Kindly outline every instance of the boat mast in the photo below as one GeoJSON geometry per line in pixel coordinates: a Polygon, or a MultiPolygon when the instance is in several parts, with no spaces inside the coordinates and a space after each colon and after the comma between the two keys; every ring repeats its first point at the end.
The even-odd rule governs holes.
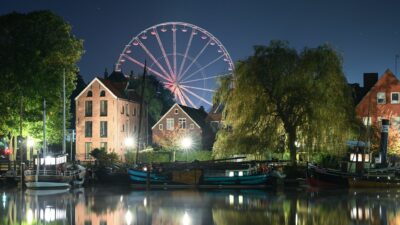
{"type": "Polygon", "coordinates": [[[63,135],[62,152],[62,154],[65,154],[66,152],[66,139],[65,141],[66,133],[66,101],[66,97],[65,76],[65,70],[64,68],[63,75],[63,133],[62,131],[63,135]]]}
{"type": "Polygon", "coordinates": [[[147,68],[146,59],[145,61],[144,69],[142,79],[142,85],[140,98],[139,117],[138,133],[137,138],[137,145],[135,161],[136,166],[138,164],[138,160],[140,144],[140,137],[141,131],[142,119],[143,113],[142,115],[143,107],[144,96],[145,82],[145,77],[147,72],[147,68]]]}

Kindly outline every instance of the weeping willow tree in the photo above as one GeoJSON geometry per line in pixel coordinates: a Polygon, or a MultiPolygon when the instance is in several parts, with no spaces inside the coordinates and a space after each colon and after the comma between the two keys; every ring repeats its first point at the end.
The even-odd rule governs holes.
{"type": "Polygon", "coordinates": [[[221,84],[214,97],[214,101],[225,104],[224,115],[228,129],[222,129],[217,135],[217,139],[214,145],[215,155],[221,155],[243,153],[263,153],[278,149],[282,143],[289,149],[291,162],[295,165],[298,146],[308,151],[341,152],[345,147],[345,141],[355,135],[356,120],[353,101],[343,72],[341,59],[331,47],[324,45],[314,48],[307,48],[300,52],[288,46],[288,43],[280,41],[272,41],[269,46],[256,46],[254,55],[243,61],[238,62],[234,77],[226,77],[220,80],[221,84]]]}

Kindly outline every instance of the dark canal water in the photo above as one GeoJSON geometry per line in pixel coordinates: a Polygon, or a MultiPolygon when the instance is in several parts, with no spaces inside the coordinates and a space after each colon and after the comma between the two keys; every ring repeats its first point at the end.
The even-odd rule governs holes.
{"type": "Polygon", "coordinates": [[[400,225],[400,190],[381,191],[369,190],[347,190],[323,191],[311,190],[306,188],[289,191],[226,190],[202,191],[179,190],[175,191],[135,191],[117,186],[115,187],[102,187],[57,191],[21,191],[17,189],[0,189],[1,200],[0,205],[0,224],[8,225],[21,224],[27,225],[34,224],[118,225],[166,224],[187,225],[207,224],[224,225],[270,224],[275,225],[282,225],[295,224],[299,225],[358,224],[400,225]]]}

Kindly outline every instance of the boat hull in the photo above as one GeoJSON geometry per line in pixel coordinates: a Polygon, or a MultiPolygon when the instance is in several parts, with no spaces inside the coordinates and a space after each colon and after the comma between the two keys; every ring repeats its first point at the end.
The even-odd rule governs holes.
{"type": "Polygon", "coordinates": [[[348,186],[348,182],[346,174],[335,171],[324,169],[319,168],[312,166],[313,167],[308,167],[307,174],[307,182],[310,186],[317,187],[346,187],[348,186]]]}
{"type": "Polygon", "coordinates": [[[26,188],[37,189],[46,189],[46,188],[50,189],[61,188],[59,189],[65,188],[69,188],[70,186],[70,184],[69,183],[61,182],[27,182],[24,184],[28,187],[26,188]]]}

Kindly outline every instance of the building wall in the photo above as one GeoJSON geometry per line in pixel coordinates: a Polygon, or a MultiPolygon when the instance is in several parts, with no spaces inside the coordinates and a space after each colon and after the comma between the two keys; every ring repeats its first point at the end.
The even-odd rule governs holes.
{"type": "MultiPolygon", "coordinates": [[[[168,139],[171,141],[179,142],[179,139],[182,137],[187,136],[192,138],[194,142],[194,148],[202,148],[202,129],[198,126],[196,124],[176,103],[152,128],[152,137],[153,143],[158,145],[163,146],[163,140],[168,139]],[[174,130],[167,130],[167,118],[174,118],[174,130]],[[179,129],[178,124],[179,118],[186,118],[186,129],[179,129]],[[163,129],[160,130],[159,124],[162,124],[163,129]],[[175,114],[175,109],[179,111],[175,114]],[[192,129],[191,130],[191,125],[192,124],[192,129]]],[[[176,144],[179,145],[179,143],[176,144]]]]}
{"type": "MultiPolygon", "coordinates": [[[[117,153],[122,160],[128,147],[123,144],[127,137],[132,137],[137,140],[137,136],[139,117],[139,103],[130,101],[113,96],[111,92],[104,87],[97,79],[76,99],[76,159],[82,161],[93,160],[85,157],[85,143],[92,143],[92,150],[95,148],[100,148],[101,142],[107,142],[107,151],[117,153]],[[100,116],[100,100],[107,100],[107,116],[100,116]],[[85,121],[92,121],[92,137],[85,137],[85,121]],[[100,121],[107,121],[107,137],[100,137],[100,121]],[[90,117],[85,116],[85,101],[89,101],[92,100],[92,116],[90,117]],[[100,93],[103,89],[106,92],[105,97],[100,97],[100,93]],[[87,97],[88,91],[92,91],[92,97],[87,97]],[[136,110],[136,114],[132,113],[136,110]]],[[[146,135],[147,127],[147,116],[143,116],[142,125],[142,136],[146,135]]],[[[144,114],[147,115],[146,110],[144,110],[144,114]]],[[[145,140],[143,136],[141,140],[145,140]]],[[[132,146],[134,149],[136,146],[132,146]]]]}
{"type": "Polygon", "coordinates": [[[371,89],[368,94],[364,96],[364,97],[357,106],[356,111],[357,114],[363,121],[365,125],[369,116],[372,125],[379,125],[381,118],[390,119],[392,126],[398,126],[400,121],[400,101],[396,102],[392,102],[392,93],[398,92],[400,97],[400,83],[396,77],[394,76],[392,72],[388,70],[383,75],[378,81],[371,89]],[[378,103],[377,96],[378,92],[385,93],[385,103],[383,104],[378,103]]]}

